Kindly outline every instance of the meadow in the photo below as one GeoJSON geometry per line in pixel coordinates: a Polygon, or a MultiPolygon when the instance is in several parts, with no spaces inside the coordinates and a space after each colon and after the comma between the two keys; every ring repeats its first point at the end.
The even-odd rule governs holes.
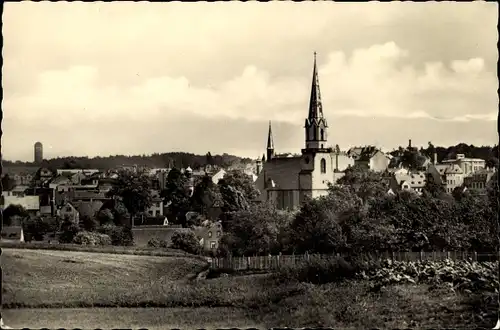
{"type": "MultiPolygon", "coordinates": [[[[127,307],[126,315],[136,315],[133,323],[150,328],[161,327],[161,324],[184,326],[204,325],[209,328],[223,325],[275,327],[283,326],[298,327],[317,327],[321,326],[365,328],[430,327],[451,327],[492,326],[491,320],[478,318],[475,308],[481,302],[472,296],[448,290],[431,290],[430,285],[407,283],[390,285],[374,292],[368,280],[359,279],[321,284],[314,284],[297,281],[278,281],[273,274],[250,274],[196,279],[196,275],[207,269],[207,263],[199,259],[179,256],[165,257],[81,252],[17,249],[3,249],[2,257],[3,275],[3,306],[5,315],[34,311],[28,308],[40,309],[39,315],[57,316],[57,310],[40,308],[83,308],[84,313],[98,315],[113,327],[128,327],[132,317],[117,318],[115,314],[121,309],[116,307],[127,307]]],[[[103,325],[97,324],[85,324],[94,328],[103,325]]]]}

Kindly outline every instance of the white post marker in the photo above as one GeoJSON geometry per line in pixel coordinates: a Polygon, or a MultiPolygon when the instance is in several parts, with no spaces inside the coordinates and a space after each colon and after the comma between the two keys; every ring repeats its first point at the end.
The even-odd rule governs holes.
{"type": "Polygon", "coordinates": [[[0,328],[3,329],[11,329],[13,328],[4,325],[3,320],[4,319],[0,318],[0,328]]]}
{"type": "Polygon", "coordinates": [[[497,322],[497,323],[493,329],[496,330],[500,329],[500,317],[497,322]]]}

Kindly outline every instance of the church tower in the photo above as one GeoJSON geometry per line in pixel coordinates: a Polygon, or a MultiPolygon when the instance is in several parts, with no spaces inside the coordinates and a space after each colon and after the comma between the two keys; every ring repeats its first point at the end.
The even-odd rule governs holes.
{"type": "Polygon", "coordinates": [[[316,52],[314,52],[314,59],[312,83],[311,90],[308,116],[305,122],[305,150],[310,151],[328,151],[327,142],[327,133],[328,125],[325,117],[324,119],[321,97],[316,59],[316,52]]]}
{"type": "Polygon", "coordinates": [[[272,134],[271,121],[269,121],[268,142],[267,140],[267,161],[269,162],[274,156],[274,147],[273,138],[272,134]]]}

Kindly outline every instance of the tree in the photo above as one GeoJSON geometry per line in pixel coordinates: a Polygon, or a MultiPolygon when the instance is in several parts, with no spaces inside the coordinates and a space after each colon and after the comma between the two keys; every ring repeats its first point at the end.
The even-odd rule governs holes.
{"type": "MultiPolygon", "coordinates": [[[[351,188],[354,193],[366,203],[375,198],[385,195],[389,189],[388,181],[382,174],[356,166],[346,169],[344,176],[337,181],[337,185],[347,186],[351,188]]],[[[332,189],[330,185],[330,192],[332,189]]]]}
{"type": "Polygon", "coordinates": [[[258,197],[260,193],[255,187],[251,177],[240,171],[231,171],[224,176],[218,183],[219,191],[220,191],[223,203],[223,212],[234,212],[240,210],[245,210],[249,208],[250,203],[254,201],[258,197]]]}
{"type": "Polygon", "coordinates": [[[6,174],[2,177],[1,181],[2,185],[2,191],[11,191],[16,185],[16,181],[13,179],[7,174],[6,174]]]}
{"type": "Polygon", "coordinates": [[[190,196],[189,192],[187,188],[188,183],[188,179],[184,173],[175,168],[173,168],[168,174],[165,186],[165,189],[161,193],[161,197],[164,198],[164,202],[168,207],[169,213],[174,216],[178,223],[185,224],[185,213],[189,211],[190,207],[190,196]]]}
{"type": "Polygon", "coordinates": [[[59,242],[65,244],[67,244],[72,243],[74,238],[81,230],[79,226],[71,221],[67,218],[65,219],[64,219],[61,225],[61,229],[59,233],[59,242]]]}
{"type": "Polygon", "coordinates": [[[109,197],[119,197],[123,203],[130,215],[130,219],[129,226],[132,227],[132,220],[135,215],[140,212],[143,212],[152,205],[152,196],[150,182],[147,176],[141,174],[120,172],[117,179],[116,179],[112,188],[107,195],[109,197]]]}
{"type": "Polygon", "coordinates": [[[339,222],[339,214],[335,212],[336,201],[329,196],[323,196],[316,199],[312,199],[308,201],[303,205],[291,224],[291,231],[294,235],[292,241],[297,253],[303,253],[307,251],[314,253],[329,253],[344,250],[346,241],[339,222]]]}
{"type": "Polygon", "coordinates": [[[201,214],[208,218],[209,211],[214,205],[222,200],[222,197],[217,185],[213,183],[212,179],[206,174],[194,188],[193,195],[191,196],[191,200],[192,210],[201,214]]]}
{"type": "Polygon", "coordinates": [[[12,220],[15,218],[20,218],[21,220],[27,217],[28,215],[27,211],[25,209],[22,205],[14,205],[10,204],[3,212],[3,224],[7,226],[9,226],[12,224],[12,220]]]}
{"type": "Polygon", "coordinates": [[[33,239],[37,241],[41,241],[44,239],[44,235],[48,233],[50,228],[49,224],[46,222],[40,217],[34,217],[32,218],[27,218],[23,221],[22,225],[24,233],[32,237],[33,237],[33,239]]]}
{"type": "Polygon", "coordinates": [[[494,168],[498,169],[499,165],[499,159],[493,156],[486,160],[486,164],[485,164],[487,168],[494,168]]]}
{"type": "Polygon", "coordinates": [[[188,232],[177,232],[173,235],[171,239],[172,243],[172,248],[179,249],[192,254],[200,254],[202,250],[199,240],[196,236],[192,230],[188,232]]]}
{"type": "Polygon", "coordinates": [[[266,203],[253,205],[247,210],[241,210],[234,212],[234,220],[229,223],[221,240],[219,246],[219,252],[226,255],[230,253],[237,256],[250,255],[266,255],[270,253],[276,253],[282,250],[282,242],[280,242],[280,233],[288,226],[289,216],[284,212],[277,210],[273,205],[266,203]]]}
{"type": "Polygon", "coordinates": [[[207,152],[206,157],[206,164],[209,165],[213,165],[214,163],[213,157],[212,156],[210,152],[207,152]]]}

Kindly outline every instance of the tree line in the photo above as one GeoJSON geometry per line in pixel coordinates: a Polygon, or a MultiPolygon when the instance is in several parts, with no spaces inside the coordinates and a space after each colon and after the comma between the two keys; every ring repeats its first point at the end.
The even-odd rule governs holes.
{"type": "MultiPolygon", "coordinates": [[[[185,168],[190,167],[194,169],[198,169],[208,165],[213,165],[226,168],[241,163],[246,164],[251,162],[251,159],[230,155],[225,153],[221,155],[213,155],[209,152],[204,155],[197,155],[192,153],[180,152],[171,152],[169,153],[155,153],[151,155],[138,155],[132,156],[120,155],[116,155],[105,157],[61,157],[45,160],[43,166],[55,169],[84,169],[93,168],[106,170],[114,168],[122,165],[129,166],[135,165],[156,168],[170,167],[185,168]]],[[[3,166],[12,167],[39,166],[31,162],[27,162],[2,160],[3,166]]]]}

